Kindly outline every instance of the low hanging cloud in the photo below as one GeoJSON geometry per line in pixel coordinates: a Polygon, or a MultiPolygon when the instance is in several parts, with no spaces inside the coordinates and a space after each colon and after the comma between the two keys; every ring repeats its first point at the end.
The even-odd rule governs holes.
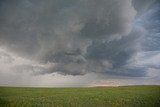
{"type": "Polygon", "coordinates": [[[3,63],[9,64],[13,62],[14,62],[14,58],[6,53],[0,50],[0,62],[3,63]]]}
{"type": "Polygon", "coordinates": [[[1,13],[0,22],[0,46],[4,48],[8,52],[14,53],[16,55],[25,59],[27,59],[36,63],[16,65],[14,67],[15,70],[20,71],[32,71],[36,74],[41,74],[52,73],[57,72],[63,75],[82,75],[93,72],[100,73],[106,73],[114,75],[135,76],[145,76],[145,71],[141,68],[134,68],[130,66],[127,66],[139,50],[141,50],[141,45],[140,43],[143,36],[143,31],[138,29],[134,27],[133,23],[137,17],[148,9],[155,1],[148,0],[144,2],[144,0],[75,0],[46,0],[48,1],[40,0],[20,0],[10,1],[6,0],[0,2],[0,15],[1,13]]]}

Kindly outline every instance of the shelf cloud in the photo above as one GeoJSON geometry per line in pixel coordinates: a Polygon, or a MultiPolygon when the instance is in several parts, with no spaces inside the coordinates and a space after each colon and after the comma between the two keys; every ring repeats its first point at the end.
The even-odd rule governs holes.
{"type": "MultiPolygon", "coordinates": [[[[159,21],[159,2],[155,0],[66,0],[16,0],[12,1],[6,0],[1,0],[0,5],[0,66],[6,64],[7,69],[11,69],[16,72],[28,72],[34,75],[40,75],[57,73],[63,75],[81,76],[93,73],[116,76],[135,77],[144,77],[148,76],[148,73],[151,68],[156,70],[160,69],[160,65],[156,65],[153,63],[142,63],[144,57],[150,55],[150,59],[153,60],[155,56],[155,51],[157,52],[156,55],[160,55],[159,44],[159,21]]],[[[5,66],[0,68],[0,72],[6,70],[5,66]]]]}

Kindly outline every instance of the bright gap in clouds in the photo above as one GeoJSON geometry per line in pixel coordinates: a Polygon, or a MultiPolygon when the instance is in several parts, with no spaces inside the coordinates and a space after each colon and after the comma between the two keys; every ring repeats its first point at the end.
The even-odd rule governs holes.
{"type": "Polygon", "coordinates": [[[40,0],[22,0],[24,1],[16,0],[13,2],[7,0],[3,1],[0,1],[0,48],[0,85],[9,86],[27,86],[66,87],[97,86],[106,86],[129,85],[160,85],[160,47],[159,39],[160,37],[160,17],[159,13],[160,9],[160,4],[158,0],[78,0],[70,0],[66,1],[60,0],[50,0],[46,1],[40,0]]]}

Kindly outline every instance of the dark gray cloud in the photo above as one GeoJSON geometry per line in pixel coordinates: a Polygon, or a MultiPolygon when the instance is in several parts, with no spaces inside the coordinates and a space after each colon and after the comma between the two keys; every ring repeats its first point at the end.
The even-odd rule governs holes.
{"type": "Polygon", "coordinates": [[[139,15],[144,13],[150,8],[154,5],[154,3],[158,2],[158,0],[132,0],[132,3],[135,9],[137,10],[138,14],[139,15]]]}
{"type": "Polygon", "coordinates": [[[43,0],[33,1],[28,0],[20,1],[18,0],[13,2],[7,1],[2,1],[0,10],[1,14],[1,18],[0,20],[1,24],[0,28],[1,40],[1,45],[4,45],[11,50],[15,51],[21,55],[30,56],[37,56],[37,52],[42,53],[42,56],[48,52],[56,50],[56,51],[63,50],[69,48],[75,41],[71,38],[76,38],[76,36],[81,37],[79,36],[90,37],[93,39],[100,36],[109,36],[112,34],[124,34],[130,30],[129,27],[135,15],[135,12],[130,0],[124,0],[120,1],[114,0],[101,0],[97,2],[96,0],[91,2],[90,0],[86,0],[76,1],[71,0],[67,2],[54,0],[42,1],[43,0]],[[128,16],[126,13],[132,13],[128,16]]]}
{"type": "MultiPolygon", "coordinates": [[[[134,55],[137,50],[135,47],[139,44],[134,45],[136,44],[135,43],[139,41],[138,33],[134,33],[131,35],[129,35],[125,37],[123,37],[120,39],[107,42],[109,41],[105,41],[105,42],[100,41],[96,42],[98,41],[92,43],[92,45],[90,45],[87,49],[87,53],[86,58],[90,60],[96,60],[94,61],[101,60],[107,60],[111,62],[112,62],[114,68],[119,67],[127,63],[126,61],[131,57],[134,55]]],[[[134,32],[136,32],[135,30],[134,32]]]]}
{"type": "Polygon", "coordinates": [[[4,48],[9,52],[15,53],[17,55],[21,57],[26,58],[32,61],[36,61],[40,65],[23,65],[15,67],[18,71],[32,71],[37,73],[35,74],[41,74],[52,73],[57,72],[64,75],[83,75],[90,72],[105,73],[116,75],[133,76],[145,76],[145,71],[140,68],[125,67],[131,62],[129,62],[136,54],[140,50],[141,46],[140,42],[143,35],[142,31],[135,28],[133,23],[135,19],[135,17],[147,10],[154,2],[141,0],[72,0],[46,0],[48,1],[40,0],[16,0],[14,1],[4,0],[0,2],[0,46],[4,48]]]}

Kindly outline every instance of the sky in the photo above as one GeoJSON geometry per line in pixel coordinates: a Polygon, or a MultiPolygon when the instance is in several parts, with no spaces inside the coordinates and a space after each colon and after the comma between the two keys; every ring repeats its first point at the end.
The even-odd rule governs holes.
{"type": "Polygon", "coordinates": [[[15,86],[38,87],[81,87],[104,86],[137,85],[160,85],[160,0],[13,0],[1,0],[0,3],[0,86],[15,86]]]}

